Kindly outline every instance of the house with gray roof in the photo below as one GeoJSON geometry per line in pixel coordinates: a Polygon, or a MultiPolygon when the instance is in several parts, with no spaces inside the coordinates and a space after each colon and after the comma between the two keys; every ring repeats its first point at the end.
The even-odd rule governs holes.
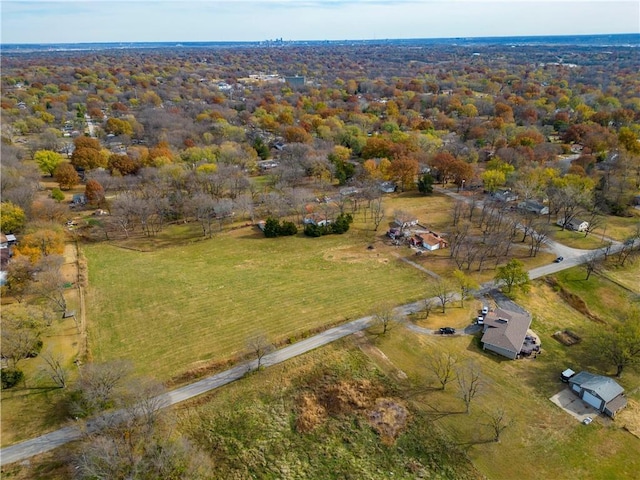
{"type": "Polygon", "coordinates": [[[517,208],[521,211],[535,214],[540,215],[545,215],[549,214],[549,210],[548,206],[538,202],[531,200],[526,200],[519,203],[517,208]]]}
{"type": "Polygon", "coordinates": [[[583,371],[569,378],[569,384],[572,392],[573,392],[586,403],[599,411],[610,417],[615,417],[616,413],[627,405],[627,400],[623,395],[624,389],[616,382],[611,378],[583,371]]]}
{"type": "Polygon", "coordinates": [[[524,344],[526,335],[531,323],[531,316],[527,313],[515,312],[497,308],[486,315],[484,319],[482,342],[484,350],[489,350],[511,359],[516,359],[521,352],[524,344]]]}

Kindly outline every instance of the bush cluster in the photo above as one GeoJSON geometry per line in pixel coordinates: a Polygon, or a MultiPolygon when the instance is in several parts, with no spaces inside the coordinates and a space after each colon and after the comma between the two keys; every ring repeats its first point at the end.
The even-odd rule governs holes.
{"type": "Polygon", "coordinates": [[[345,233],[350,229],[350,225],[353,221],[353,217],[349,214],[341,213],[334,222],[326,225],[321,225],[309,224],[305,226],[304,233],[306,236],[315,237],[331,234],[341,234],[345,233]]]}
{"type": "Polygon", "coordinates": [[[297,234],[298,230],[296,226],[293,222],[288,221],[284,221],[280,222],[276,219],[272,217],[268,217],[266,221],[264,231],[265,237],[270,238],[274,238],[280,236],[291,236],[297,234]]]}
{"type": "Polygon", "coordinates": [[[7,389],[11,388],[17,384],[23,379],[24,376],[23,371],[11,368],[1,369],[1,383],[2,389],[7,389]]]}

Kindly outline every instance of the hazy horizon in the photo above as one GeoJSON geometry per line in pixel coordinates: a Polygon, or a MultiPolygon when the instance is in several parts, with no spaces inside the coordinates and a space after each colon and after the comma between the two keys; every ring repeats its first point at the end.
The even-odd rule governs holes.
{"type": "Polygon", "coordinates": [[[192,0],[112,2],[102,1],[9,0],[1,2],[2,44],[115,43],[172,42],[251,42],[278,39],[293,41],[412,39],[634,34],[640,32],[640,3],[634,0],[603,1],[593,0],[423,0],[192,0]]]}

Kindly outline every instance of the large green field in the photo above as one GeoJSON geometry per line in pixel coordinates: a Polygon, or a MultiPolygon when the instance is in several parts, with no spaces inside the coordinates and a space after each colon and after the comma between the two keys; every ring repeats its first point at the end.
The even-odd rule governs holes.
{"type": "Polygon", "coordinates": [[[330,236],[314,239],[301,236],[267,239],[254,227],[246,227],[208,240],[142,252],[104,244],[84,246],[89,266],[90,286],[87,297],[87,316],[89,327],[89,344],[94,360],[131,359],[138,371],[165,380],[210,361],[223,359],[242,353],[249,338],[261,332],[272,341],[283,341],[322,327],[369,314],[377,303],[388,301],[399,304],[419,299],[426,291],[426,275],[400,261],[382,246],[369,250],[356,229],[343,236],[330,236]]]}

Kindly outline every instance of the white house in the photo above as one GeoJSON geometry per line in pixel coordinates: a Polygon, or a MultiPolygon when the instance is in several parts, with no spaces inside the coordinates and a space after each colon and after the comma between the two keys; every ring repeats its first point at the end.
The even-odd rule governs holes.
{"type": "Polygon", "coordinates": [[[589,227],[589,222],[576,218],[572,219],[567,222],[564,217],[557,220],[557,225],[562,227],[563,225],[565,229],[580,232],[585,232],[589,227]]]}

